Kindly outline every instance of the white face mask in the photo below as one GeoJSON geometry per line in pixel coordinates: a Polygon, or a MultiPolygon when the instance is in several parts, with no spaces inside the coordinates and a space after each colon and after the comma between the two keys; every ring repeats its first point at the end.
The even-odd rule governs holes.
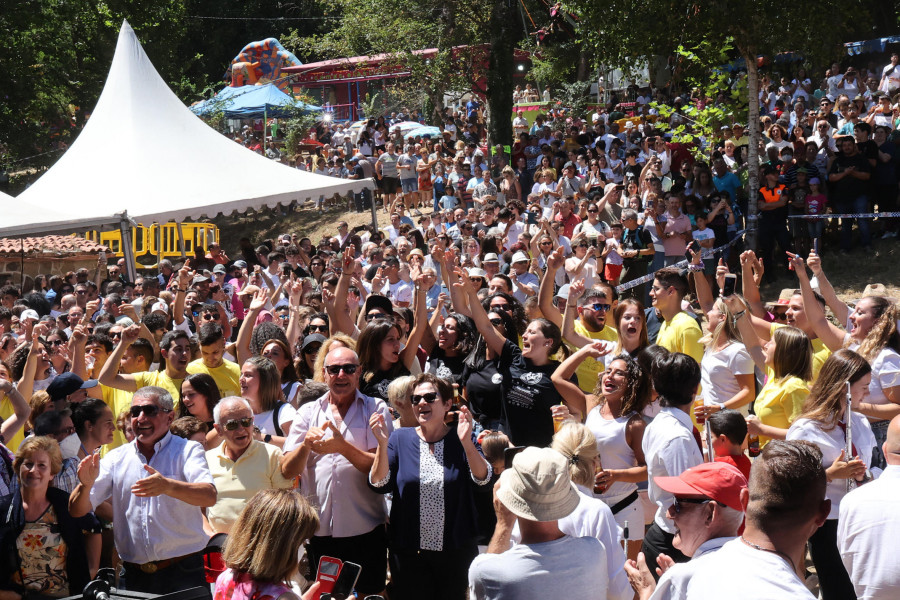
{"type": "Polygon", "coordinates": [[[64,459],[76,457],[81,446],[81,442],[80,439],[76,433],[72,433],[59,443],[60,448],[63,458],[64,459]]]}

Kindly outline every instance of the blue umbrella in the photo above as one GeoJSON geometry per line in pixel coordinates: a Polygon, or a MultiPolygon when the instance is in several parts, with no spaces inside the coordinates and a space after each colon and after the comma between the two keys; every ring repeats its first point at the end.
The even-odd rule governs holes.
{"type": "Polygon", "coordinates": [[[405,133],[403,137],[423,137],[427,135],[433,139],[441,137],[441,131],[438,127],[430,126],[421,126],[405,133]]]}

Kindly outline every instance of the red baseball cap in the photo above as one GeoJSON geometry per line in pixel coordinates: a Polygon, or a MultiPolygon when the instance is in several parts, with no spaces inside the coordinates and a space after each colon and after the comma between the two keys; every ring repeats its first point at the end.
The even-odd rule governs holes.
{"type": "Polygon", "coordinates": [[[704,463],[686,470],[678,477],[655,477],[654,481],[663,490],[677,496],[702,496],[716,501],[736,510],[744,512],[740,500],[741,490],[747,488],[748,483],[746,478],[737,468],[730,464],[721,462],[704,463]]]}

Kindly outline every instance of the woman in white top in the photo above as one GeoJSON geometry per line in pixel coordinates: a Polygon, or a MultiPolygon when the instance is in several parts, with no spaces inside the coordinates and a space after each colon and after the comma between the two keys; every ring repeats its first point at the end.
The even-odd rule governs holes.
{"type": "MultiPolygon", "coordinates": [[[[589,411],[585,424],[595,435],[602,470],[596,475],[594,491],[611,508],[617,522],[626,534],[628,557],[635,559],[640,550],[644,529],[643,507],[637,491],[637,483],[647,479],[647,469],[642,448],[645,423],[640,414],[649,396],[648,378],[642,377],[639,365],[628,354],[621,354],[613,359],[599,380],[593,395],[600,402],[589,411]]],[[[590,344],[576,352],[560,366],[551,378],[562,397],[585,402],[590,406],[596,403],[593,399],[589,400],[579,386],[568,380],[583,360],[601,359],[609,350],[608,343],[600,341],[590,344]]]]}
{"type": "MultiPolygon", "coordinates": [[[[595,257],[597,253],[597,247],[592,244],[586,233],[581,233],[573,237],[572,244],[574,255],[565,261],[565,270],[570,282],[575,280],[584,279],[584,285],[585,289],[591,288],[598,279],[598,265],[595,257]]],[[[598,238],[594,237],[595,243],[598,238]]]]}
{"type": "Polygon", "coordinates": [[[289,403],[285,402],[281,386],[281,376],[274,362],[262,356],[257,356],[248,359],[243,363],[239,380],[242,397],[249,401],[254,415],[254,425],[263,437],[263,441],[282,448],[297,411],[289,403]]]}
{"type": "Polygon", "coordinates": [[[787,434],[786,440],[804,440],[815,444],[820,448],[827,477],[826,498],[832,502],[828,518],[809,540],[810,553],[818,574],[821,595],[824,600],[855,598],[853,585],[842,562],[837,543],[837,530],[840,502],[850,489],[863,479],[875,445],[875,439],[865,418],[856,412],[847,413],[847,384],[849,383],[851,408],[856,408],[867,395],[871,374],[870,366],[862,356],[848,349],[840,349],[826,360],[798,418],[792,424],[787,434]],[[847,457],[847,418],[851,420],[851,448],[854,456],[847,457]]]}
{"type": "Polygon", "coordinates": [[[754,400],[754,365],[753,360],[743,344],[729,308],[720,298],[707,313],[707,335],[701,340],[706,347],[701,363],[701,395],[705,404],[701,410],[695,410],[696,416],[704,418],[723,409],[735,409],[747,416],[749,404],[754,400]]]}
{"type": "MultiPolygon", "coordinates": [[[[791,261],[798,278],[808,319],[815,333],[833,353],[845,346],[855,351],[868,361],[872,369],[872,373],[867,402],[860,404],[859,412],[868,417],[876,440],[871,466],[883,469],[886,465],[881,447],[886,439],[887,427],[891,419],[900,413],[900,334],[897,327],[900,311],[890,300],[881,296],[866,296],[858,301],[852,313],[848,317],[849,307],[833,301],[832,294],[826,294],[830,306],[839,322],[849,323],[850,331],[846,332],[828,321],[821,305],[816,301],[802,258],[794,256],[791,261]]],[[[815,261],[820,287],[825,280],[818,258],[811,255],[811,261],[815,261]]]]}

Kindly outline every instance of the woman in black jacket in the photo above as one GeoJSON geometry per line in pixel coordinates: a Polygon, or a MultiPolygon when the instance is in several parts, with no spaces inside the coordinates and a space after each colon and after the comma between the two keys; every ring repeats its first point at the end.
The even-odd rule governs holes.
{"type": "Polygon", "coordinates": [[[26,593],[50,597],[62,597],[80,593],[98,567],[99,556],[88,556],[83,531],[95,529],[98,524],[93,513],[77,519],[70,517],[68,510],[68,494],[49,485],[61,468],[62,458],[58,443],[50,437],[37,436],[26,439],[22,444],[13,465],[18,481],[12,494],[0,498],[0,590],[8,590],[22,596],[26,593]]]}

